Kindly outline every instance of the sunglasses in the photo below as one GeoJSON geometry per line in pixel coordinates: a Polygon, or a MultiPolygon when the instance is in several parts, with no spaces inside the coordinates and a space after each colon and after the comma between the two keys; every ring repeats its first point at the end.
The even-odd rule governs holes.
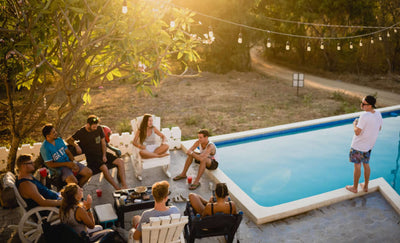
{"type": "Polygon", "coordinates": [[[33,162],[27,162],[22,164],[26,165],[30,164],[33,165],[33,162]]]}
{"type": "Polygon", "coordinates": [[[371,104],[361,102],[362,106],[369,105],[371,104]]]}

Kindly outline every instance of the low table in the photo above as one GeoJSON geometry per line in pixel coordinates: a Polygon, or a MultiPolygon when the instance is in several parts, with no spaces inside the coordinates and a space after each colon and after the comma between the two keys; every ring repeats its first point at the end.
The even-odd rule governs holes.
{"type": "Polygon", "coordinates": [[[135,201],[135,203],[132,198],[131,200],[130,194],[136,191],[132,188],[127,189],[125,190],[120,190],[116,191],[113,193],[114,201],[114,207],[117,213],[118,219],[118,221],[121,227],[124,228],[124,213],[138,210],[147,209],[153,208],[155,202],[153,197],[151,193],[151,187],[147,187],[147,191],[142,195],[146,194],[150,196],[150,200],[143,200],[142,198],[140,202],[135,201]],[[121,195],[122,196],[125,195],[128,197],[126,202],[121,204],[120,200],[121,195]]]}

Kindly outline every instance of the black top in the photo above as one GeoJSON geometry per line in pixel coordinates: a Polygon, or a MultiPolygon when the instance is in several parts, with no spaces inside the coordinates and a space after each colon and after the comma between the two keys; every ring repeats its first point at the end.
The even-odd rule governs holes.
{"type": "MultiPolygon", "coordinates": [[[[214,215],[214,211],[213,207],[214,203],[212,203],[211,206],[211,212],[212,214],[210,215],[214,215]]],[[[232,214],[232,205],[230,200],[229,202],[230,210],[230,214],[232,214]]]]}
{"type": "Polygon", "coordinates": [[[103,130],[99,125],[96,130],[92,132],[88,132],[84,127],[81,128],[77,131],[72,136],[75,140],[79,140],[79,145],[81,148],[83,153],[89,156],[91,155],[102,156],[102,152],[101,139],[105,137],[103,130]]]}

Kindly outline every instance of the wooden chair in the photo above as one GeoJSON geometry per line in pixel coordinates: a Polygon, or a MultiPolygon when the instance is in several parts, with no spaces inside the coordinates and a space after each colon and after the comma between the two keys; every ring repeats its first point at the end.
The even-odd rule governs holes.
{"type": "Polygon", "coordinates": [[[202,218],[197,214],[188,201],[184,215],[185,214],[189,217],[189,221],[184,230],[185,234],[185,239],[190,243],[194,243],[196,238],[200,238],[216,236],[224,236],[227,243],[232,243],[236,232],[241,222],[243,215],[242,211],[237,214],[233,215],[218,213],[211,216],[206,216],[202,218]]]}
{"type": "Polygon", "coordinates": [[[14,225],[9,225],[9,228],[17,228],[19,237],[23,243],[38,242],[40,238],[43,233],[42,223],[45,221],[51,225],[55,225],[60,223],[59,214],[59,209],[55,207],[43,207],[39,206],[31,209],[27,212],[27,204],[21,196],[15,184],[16,178],[11,172],[7,172],[7,178],[10,182],[10,184],[13,188],[17,201],[23,214],[19,222],[18,226],[14,225]]]}
{"type": "MultiPolygon", "coordinates": [[[[184,243],[183,230],[188,221],[188,216],[180,216],[180,214],[172,214],[168,216],[156,217],[150,218],[150,223],[142,224],[142,243],[165,243],[177,243],[179,242],[184,243]]],[[[129,233],[128,243],[140,242],[135,240],[134,242],[133,235],[136,229],[132,228],[129,233]]]]}
{"type": "MultiPolygon", "coordinates": [[[[163,166],[163,171],[170,179],[171,175],[169,171],[170,159],[170,155],[160,158],[143,159],[140,155],[140,149],[136,147],[131,144],[131,160],[133,167],[135,171],[136,178],[141,181],[142,179],[142,174],[143,170],[156,167],[163,166]]],[[[133,135],[138,132],[141,123],[143,118],[143,116],[135,118],[131,121],[132,131],[133,135]]],[[[160,118],[153,115],[153,124],[156,128],[160,130],[160,118]]],[[[162,142],[159,140],[159,145],[162,142]]],[[[169,151],[166,152],[169,153],[169,151]]]]}

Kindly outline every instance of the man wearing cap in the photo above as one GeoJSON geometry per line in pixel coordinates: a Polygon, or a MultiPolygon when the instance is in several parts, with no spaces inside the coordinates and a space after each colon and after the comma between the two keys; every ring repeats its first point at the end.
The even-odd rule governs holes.
{"type": "Polygon", "coordinates": [[[113,154],[107,152],[106,144],[105,139],[105,135],[101,126],[99,126],[99,118],[94,115],[90,115],[87,120],[87,124],[74,133],[71,137],[67,139],[67,143],[73,146],[78,154],[83,153],[85,154],[87,160],[88,166],[95,173],[100,170],[103,174],[105,179],[117,190],[127,188],[125,173],[124,161],[120,158],[115,157],[113,154]],[[113,167],[117,165],[118,171],[118,177],[121,183],[121,187],[114,181],[108,170],[108,169],[113,167]],[[79,143],[74,142],[79,139],[79,143]]]}
{"type": "Polygon", "coordinates": [[[360,119],[355,119],[353,123],[354,131],[349,157],[350,162],[354,163],[354,178],[353,185],[346,186],[346,189],[356,194],[358,190],[358,185],[359,179],[361,175],[361,163],[363,164],[364,170],[364,176],[365,182],[360,184],[361,188],[364,192],[368,192],[368,187],[370,172],[369,162],[372,148],[375,144],[377,138],[382,126],[383,122],[381,114],[379,111],[375,110],[375,105],[376,101],[375,97],[369,95],[364,97],[361,103],[361,109],[365,111],[359,118],[360,119]]]}

